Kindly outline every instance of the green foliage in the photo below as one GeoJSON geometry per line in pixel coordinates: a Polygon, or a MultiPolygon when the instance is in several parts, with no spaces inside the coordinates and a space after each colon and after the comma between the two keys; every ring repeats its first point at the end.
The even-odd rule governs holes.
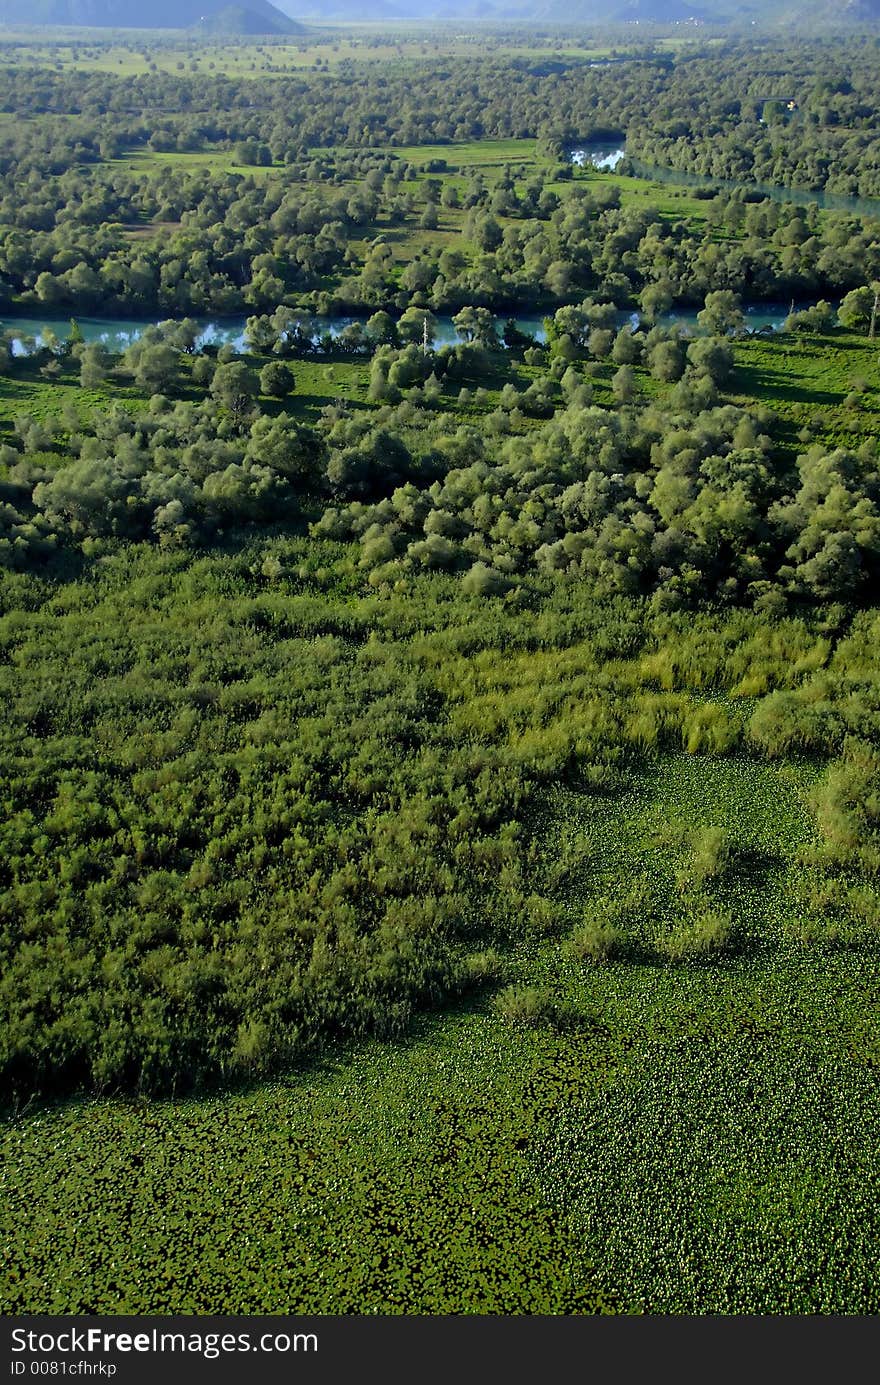
{"type": "Polygon", "coordinates": [[[366,1312],[876,1313],[875,972],[880,923],[880,688],[873,594],[880,571],[875,322],[880,250],[872,221],[731,188],[694,193],[559,163],[570,137],[594,128],[596,110],[626,136],[627,153],[721,179],[787,178],[851,195],[878,192],[876,62],[834,44],[774,50],[774,82],[798,78],[804,113],[755,98],[766,60],[752,44],[616,52],[605,66],[580,53],[522,60],[493,38],[481,55],[362,52],[362,68],[229,80],[156,68],[145,82],[64,59],[0,64],[0,163],[0,303],[16,310],[167,316],[116,357],[66,327],[21,358],[0,348],[0,775],[0,1064],[10,1116],[0,1129],[8,1312],[366,1312]],[[744,336],[743,294],[770,302],[818,299],[771,339],[744,336]],[[248,357],[198,344],[207,314],[245,316],[248,357]],[[546,314],[546,345],[537,344],[501,311],[546,314]],[[695,334],[660,315],[699,307],[695,334]],[[466,340],[437,348],[442,313],[466,340]]]}
{"type": "Polygon", "coordinates": [[[711,881],[720,879],[730,867],[733,853],[730,842],[724,830],[718,827],[707,827],[694,834],[688,859],[679,876],[680,885],[684,888],[692,886],[700,887],[711,881]]]}
{"type": "Polygon", "coordinates": [[[812,801],[820,830],[825,840],[825,856],[839,866],[854,865],[871,875],[880,875],[880,755],[873,745],[856,740],[845,742],[843,759],[833,763],[814,791],[812,801]]]}
{"type": "Polygon", "coordinates": [[[512,986],[500,992],[494,999],[494,1006],[499,1016],[511,1025],[530,1027],[548,1023],[553,1019],[554,1007],[552,995],[548,990],[533,986],[518,987],[512,986]]]}
{"type": "Polygon", "coordinates": [[[416,1023],[404,1042],[360,1042],[276,1083],[198,1101],[88,1101],[28,1110],[2,1127],[3,1233],[7,1246],[6,1311],[271,1312],[279,1302],[296,1302],[304,1312],[521,1313],[874,1313],[878,1307],[874,1269],[880,1237],[871,1194],[880,1139],[872,1074],[878,1050],[871,1011],[876,969],[873,949],[838,949],[818,936],[808,949],[785,936],[794,905],[786,868],[810,834],[801,799],[809,778],[748,759],[718,761],[678,757],[645,769],[622,795],[598,796],[569,788],[553,790],[535,828],[540,857],[549,871],[563,842],[589,838],[602,885],[619,892],[647,862],[655,880],[669,847],[653,847],[659,825],[719,823],[772,863],[757,881],[730,876],[725,904],[754,943],[727,952],[723,968],[704,956],[687,965],[655,964],[628,950],[610,965],[584,967],[553,939],[505,957],[505,979],[550,994],[555,1020],[531,1026],[500,1022],[483,1001],[416,1023]],[[186,1225],[189,1235],[168,1237],[168,1225],[186,1225]],[[555,1015],[581,1019],[559,1028],[555,1015]]]}
{"type": "MultiPolygon", "coordinates": [[[[455,939],[468,933],[473,912],[497,909],[497,871],[519,853],[509,816],[521,793],[521,771],[446,745],[432,685],[393,640],[365,643],[367,620],[267,573],[266,556],[192,563],[134,551],[107,557],[99,587],[73,584],[27,628],[7,616],[8,671],[29,665],[24,649],[40,649],[32,683],[8,677],[4,777],[10,798],[3,847],[5,1076],[14,1090],[75,1085],[178,1089],[207,1078],[278,1068],[337,1032],[395,1032],[406,1025],[413,1008],[455,987],[455,939]],[[156,609],[156,581],[169,593],[156,609]]],[[[270,573],[288,570],[305,556],[296,545],[270,573]]]]}
{"type": "Polygon", "coordinates": [[[843,298],[838,312],[839,320],[844,327],[855,330],[866,330],[876,313],[876,299],[880,286],[876,289],[862,286],[852,290],[843,298]]]}
{"type": "Polygon", "coordinates": [[[260,373],[260,389],[262,393],[282,400],[292,392],[294,385],[294,376],[289,367],[282,362],[269,362],[260,373]]]}
{"type": "Polygon", "coordinates": [[[462,962],[459,974],[460,983],[464,988],[485,987],[495,983],[503,976],[504,966],[503,959],[495,949],[489,948],[467,955],[462,962]]]}
{"type": "Polygon", "coordinates": [[[659,952],[673,961],[677,962],[704,957],[720,951],[728,944],[731,930],[731,921],[728,915],[712,911],[680,924],[671,931],[658,937],[656,943],[659,952]]]}
{"type": "MultiPolygon", "coordinates": [[[[538,786],[575,773],[596,796],[620,791],[619,760],[631,748],[687,745],[715,705],[678,691],[644,693],[671,666],[675,681],[748,680],[757,666],[787,689],[812,675],[816,635],[796,623],[769,639],[759,616],[731,618],[731,625],[657,617],[652,636],[632,602],[593,607],[578,588],[548,590],[544,614],[494,599],[479,604],[452,579],[420,578],[405,595],[337,599],[312,582],[323,544],[289,539],[207,559],[137,546],[98,550],[88,578],[47,586],[29,611],[11,574],[7,581],[5,769],[9,805],[3,844],[5,1071],[14,1088],[90,1086],[159,1089],[284,1066],[337,1033],[397,1032],[417,1007],[453,993],[464,980],[457,950],[475,936],[479,952],[505,938],[554,938],[573,926],[559,894],[594,872],[590,843],[575,835],[560,852],[545,886],[527,881],[521,813],[538,786]]],[[[732,868],[729,839],[715,821],[689,836],[664,891],[621,896],[606,918],[611,929],[639,936],[676,903],[678,880],[703,890],[723,885],[732,868]]],[[[735,750],[743,724],[726,712],[724,750],[735,750]]],[[[346,592],[356,577],[330,549],[328,558],[346,592]]]]}
{"type": "Polygon", "coordinates": [[[567,941],[568,951],[579,960],[595,962],[607,960],[617,951],[621,943],[622,933],[613,923],[606,919],[588,919],[576,928],[567,941]]]}

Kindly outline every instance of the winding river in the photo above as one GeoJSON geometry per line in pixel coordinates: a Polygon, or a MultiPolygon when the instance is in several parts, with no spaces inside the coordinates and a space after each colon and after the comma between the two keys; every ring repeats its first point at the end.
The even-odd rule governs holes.
{"type": "MultiPolygon", "coordinates": [[[[752,189],[775,200],[799,203],[813,202],[826,209],[850,211],[880,218],[880,200],[761,184],[747,184],[752,189]]],[[[44,344],[47,331],[64,340],[70,333],[70,317],[47,314],[42,316],[0,318],[0,331],[12,334],[14,354],[26,354],[44,344]]],[[[113,353],[121,352],[141,335],[147,323],[142,320],[76,316],[85,341],[100,341],[113,353]]],[[[572,164],[613,172],[626,157],[624,145],[606,142],[585,142],[567,149],[572,164]]],[[[244,352],[245,314],[229,318],[198,318],[200,333],[198,345],[230,345],[244,352]]],[[[655,168],[630,159],[630,165],[638,176],[658,183],[734,189],[743,183],[665,168],[655,168]]],[[[792,305],[780,302],[745,302],[743,307],[749,332],[780,329],[792,305]]],[[[311,317],[316,341],[328,334],[332,339],[356,319],[342,316],[334,317],[311,317]]],[[[437,318],[436,345],[450,345],[462,340],[449,315],[437,318]]],[[[541,342],[546,339],[542,316],[530,315],[514,319],[519,329],[541,342]]],[[[690,331],[695,328],[697,309],[677,309],[659,319],[667,323],[677,322],[690,331]]],[[[619,321],[637,323],[639,315],[621,312],[619,321]]],[[[501,329],[508,315],[500,314],[497,320],[501,329]]]]}
{"type": "MultiPolygon", "coordinates": [[[[814,203],[828,210],[842,210],[880,218],[880,201],[819,191],[811,191],[757,183],[744,185],[764,196],[785,202],[814,203]]],[[[70,334],[70,316],[50,315],[0,318],[0,331],[12,334],[14,354],[26,354],[44,344],[45,333],[51,332],[63,340],[70,334]]],[[[147,323],[142,320],[119,318],[76,317],[85,341],[100,341],[113,353],[121,352],[141,335],[147,323]]],[[[630,164],[637,176],[665,184],[732,189],[744,186],[741,182],[647,165],[631,158],[630,164]]],[[[627,156],[623,145],[605,142],[585,142],[567,149],[572,164],[613,172],[627,156]]],[[[231,318],[199,318],[199,345],[230,345],[243,352],[246,315],[231,318]]],[[[744,302],[747,328],[753,332],[780,329],[791,307],[789,303],[744,302]]],[[[328,333],[333,338],[356,319],[341,317],[311,317],[317,340],[328,333]]],[[[461,338],[449,316],[437,318],[436,345],[456,344],[461,338]]],[[[518,328],[540,342],[546,339],[542,316],[532,315],[515,319],[518,328]]],[[[697,309],[679,309],[664,315],[660,320],[667,323],[678,322],[687,329],[695,328],[697,309]]],[[[638,314],[620,313],[620,322],[638,323],[638,314]]],[[[497,320],[500,329],[508,317],[501,313],[497,320]]]]}
{"type": "MultiPolygon", "coordinates": [[[[38,317],[0,317],[0,332],[12,335],[14,355],[25,355],[43,346],[47,332],[62,340],[71,334],[71,316],[46,315],[38,317]]],[[[120,353],[140,336],[149,322],[135,319],[85,317],[76,315],[76,321],[86,342],[102,342],[111,353],[120,353]]],[[[243,315],[227,319],[215,318],[197,318],[200,332],[197,344],[219,346],[230,344],[238,351],[246,351],[244,336],[246,319],[243,315]]],[[[790,303],[743,303],[747,329],[752,332],[780,329],[790,310],[790,303]]],[[[357,318],[341,317],[309,317],[314,326],[316,341],[326,334],[334,338],[357,318]]],[[[437,317],[436,346],[455,344],[463,339],[454,327],[451,316],[437,317]]],[[[514,319],[518,328],[540,342],[547,340],[542,316],[533,315],[514,319]]],[[[667,324],[678,323],[688,330],[695,329],[697,308],[675,310],[661,316],[659,320],[667,324]]],[[[638,313],[620,312],[618,322],[638,324],[638,313]]],[[[496,319],[500,331],[509,318],[501,313],[496,319]]]]}
{"type": "MultiPolygon", "coordinates": [[[[693,187],[713,188],[730,191],[744,188],[772,200],[799,205],[814,203],[824,210],[852,212],[862,216],[880,219],[880,200],[820,190],[809,190],[749,181],[722,178],[659,166],[653,166],[635,158],[629,158],[629,164],[636,176],[660,184],[693,187]]],[[[587,142],[568,149],[568,158],[578,167],[590,166],[603,171],[614,171],[626,156],[625,146],[598,142],[587,142]]]]}

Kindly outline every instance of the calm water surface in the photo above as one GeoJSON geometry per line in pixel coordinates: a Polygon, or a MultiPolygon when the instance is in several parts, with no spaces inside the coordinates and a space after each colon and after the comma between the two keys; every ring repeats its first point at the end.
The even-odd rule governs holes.
{"type": "MultiPolygon", "coordinates": [[[[71,330],[71,317],[47,316],[0,318],[0,333],[12,333],[15,354],[24,355],[44,344],[48,332],[60,339],[68,338],[71,330]]],[[[141,320],[76,316],[76,321],[86,342],[102,342],[110,352],[120,353],[140,336],[149,322],[141,320]]],[[[244,335],[246,316],[227,319],[195,319],[199,325],[198,345],[211,344],[218,346],[229,343],[241,352],[245,350],[244,335]]],[[[791,303],[743,303],[748,331],[779,330],[790,310],[791,303]]],[[[312,317],[308,319],[314,325],[316,341],[328,332],[332,338],[357,319],[341,317],[312,317]]],[[[530,315],[515,319],[518,328],[541,342],[547,340],[542,316],[530,315]]],[[[666,323],[679,323],[688,330],[695,329],[697,309],[675,309],[658,319],[666,323]]],[[[454,344],[462,340],[449,317],[438,317],[437,345],[454,344]]],[[[620,312],[618,322],[638,325],[638,313],[620,312]]],[[[499,315],[496,320],[500,332],[507,320],[506,315],[499,315]]]]}
{"type": "MultiPolygon", "coordinates": [[[[800,205],[815,204],[826,210],[852,212],[862,216],[880,218],[880,200],[820,190],[809,190],[769,184],[727,179],[659,166],[653,166],[634,158],[629,161],[636,176],[658,183],[691,187],[710,187],[727,190],[745,187],[773,200],[800,205]]],[[[572,163],[580,167],[588,166],[607,171],[615,170],[627,154],[624,146],[598,142],[585,142],[578,146],[569,148],[568,155],[572,163]]]]}

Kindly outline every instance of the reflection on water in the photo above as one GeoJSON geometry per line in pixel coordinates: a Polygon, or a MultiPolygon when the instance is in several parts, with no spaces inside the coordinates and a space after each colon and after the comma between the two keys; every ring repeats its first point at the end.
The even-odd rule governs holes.
{"type": "MultiPolygon", "coordinates": [[[[46,316],[37,318],[21,317],[0,319],[0,332],[12,334],[14,355],[23,355],[52,342],[53,338],[63,341],[70,337],[74,319],[86,343],[102,343],[109,353],[120,354],[137,340],[148,326],[155,325],[158,319],[152,322],[112,318],[105,319],[75,316],[71,317],[46,316]]],[[[242,352],[245,348],[244,335],[245,319],[241,317],[224,321],[197,319],[200,329],[197,346],[208,344],[219,346],[229,343],[242,352]]]]}
{"type": "Polygon", "coordinates": [[[732,180],[648,165],[636,159],[631,159],[630,164],[636,176],[662,183],[693,187],[714,187],[725,191],[744,188],[772,200],[799,205],[815,204],[825,210],[849,212],[860,216],[880,218],[880,200],[818,190],[811,190],[739,180],[732,180]]]}
{"type": "Polygon", "coordinates": [[[589,165],[598,170],[607,171],[613,171],[626,155],[623,147],[596,142],[588,142],[578,147],[568,150],[570,161],[574,164],[581,167],[589,165]]]}
{"type": "MultiPolygon", "coordinates": [[[[52,336],[63,341],[71,335],[71,318],[48,317],[0,319],[0,332],[12,333],[14,355],[24,355],[45,344],[52,336]]],[[[147,327],[157,323],[122,319],[102,319],[77,316],[75,320],[85,341],[102,343],[110,353],[119,354],[138,339],[147,327]]],[[[246,351],[245,332],[246,318],[241,316],[228,319],[189,319],[197,322],[199,333],[196,340],[197,347],[230,345],[240,352],[246,351]]],[[[301,321],[310,325],[313,340],[317,345],[325,335],[335,339],[347,327],[359,320],[362,325],[366,318],[356,319],[349,316],[327,317],[304,314],[301,321]]],[[[437,317],[436,345],[453,345],[463,340],[449,316],[437,317]]],[[[519,330],[541,341],[546,339],[542,316],[532,315],[513,319],[519,330]]],[[[501,315],[497,319],[498,330],[502,331],[509,315],[501,315]]]]}
{"type": "MultiPolygon", "coordinates": [[[[54,339],[63,341],[71,335],[71,318],[0,318],[0,332],[12,334],[14,355],[25,355],[54,339]]],[[[111,354],[121,353],[139,337],[150,323],[124,319],[103,319],[79,317],[75,320],[86,342],[101,342],[111,354]]],[[[244,332],[246,319],[242,317],[227,319],[196,319],[199,329],[196,346],[230,344],[238,351],[246,351],[244,332]]],[[[748,331],[780,330],[791,308],[791,304],[779,302],[773,303],[747,302],[742,304],[748,331]]],[[[349,317],[304,317],[313,329],[313,341],[319,346],[322,337],[335,338],[357,319],[349,317]]],[[[529,315],[513,319],[517,328],[540,343],[547,341],[543,315],[529,315]]],[[[677,308],[658,317],[659,323],[668,324],[676,323],[689,331],[695,330],[698,308],[677,308]]],[[[453,345],[463,340],[449,316],[437,317],[436,346],[453,345]]],[[[618,324],[630,323],[636,328],[640,321],[638,313],[622,310],[618,313],[618,324]]],[[[508,315],[501,314],[495,319],[499,333],[503,331],[508,315]]],[[[794,307],[800,309],[813,304],[797,302],[794,307]]]]}
{"type": "MultiPolygon", "coordinates": [[[[629,162],[634,176],[663,184],[729,190],[743,188],[775,201],[804,205],[813,203],[826,210],[849,212],[862,216],[880,218],[880,200],[824,190],[810,190],[750,181],[720,178],[710,175],[650,165],[636,158],[630,158],[629,162]]],[[[573,164],[580,167],[587,165],[602,171],[614,171],[625,157],[624,146],[598,142],[585,142],[577,147],[570,147],[567,154],[573,164]]]]}

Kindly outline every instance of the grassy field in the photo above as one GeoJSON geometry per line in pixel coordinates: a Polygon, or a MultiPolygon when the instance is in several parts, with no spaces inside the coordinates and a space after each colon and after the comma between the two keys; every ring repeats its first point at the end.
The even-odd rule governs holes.
{"type": "Polygon", "coordinates": [[[866,438],[875,437],[880,417],[880,361],[875,344],[863,336],[838,331],[830,336],[788,334],[777,338],[745,338],[736,344],[737,372],[730,392],[740,403],[756,400],[772,408],[781,421],[780,440],[793,450],[816,438],[833,445],[856,446],[866,438]]]}
{"type": "Polygon", "coordinates": [[[336,69],[352,65],[417,61],[482,54],[488,49],[498,58],[518,56],[547,57],[593,61],[609,57],[610,48],[588,44],[551,45],[544,41],[515,44],[488,33],[449,35],[446,31],[408,27],[397,32],[385,26],[332,27],[309,23],[301,36],[273,40],[238,38],[226,41],[195,37],[188,39],[145,32],[142,42],[120,36],[108,37],[99,31],[59,32],[59,37],[50,43],[41,31],[11,30],[0,36],[0,64],[31,65],[88,72],[105,72],[120,76],[139,76],[154,72],[262,78],[321,67],[336,69]]]}
{"type": "Polygon", "coordinates": [[[138,407],[145,402],[144,394],[119,382],[111,381],[101,388],[84,390],[79,385],[77,371],[70,367],[60,378],[49,380],[43,379],[36,367],[23,363],[16,367],[15,375],[0,376],[0,437],[11,434],[15,420],[21,417],[34,418],[42,422],[61,418],[67,405],[72,405],[82,416],[106,410],[113,400],[127,402],[133,407],[138,407]]]}

